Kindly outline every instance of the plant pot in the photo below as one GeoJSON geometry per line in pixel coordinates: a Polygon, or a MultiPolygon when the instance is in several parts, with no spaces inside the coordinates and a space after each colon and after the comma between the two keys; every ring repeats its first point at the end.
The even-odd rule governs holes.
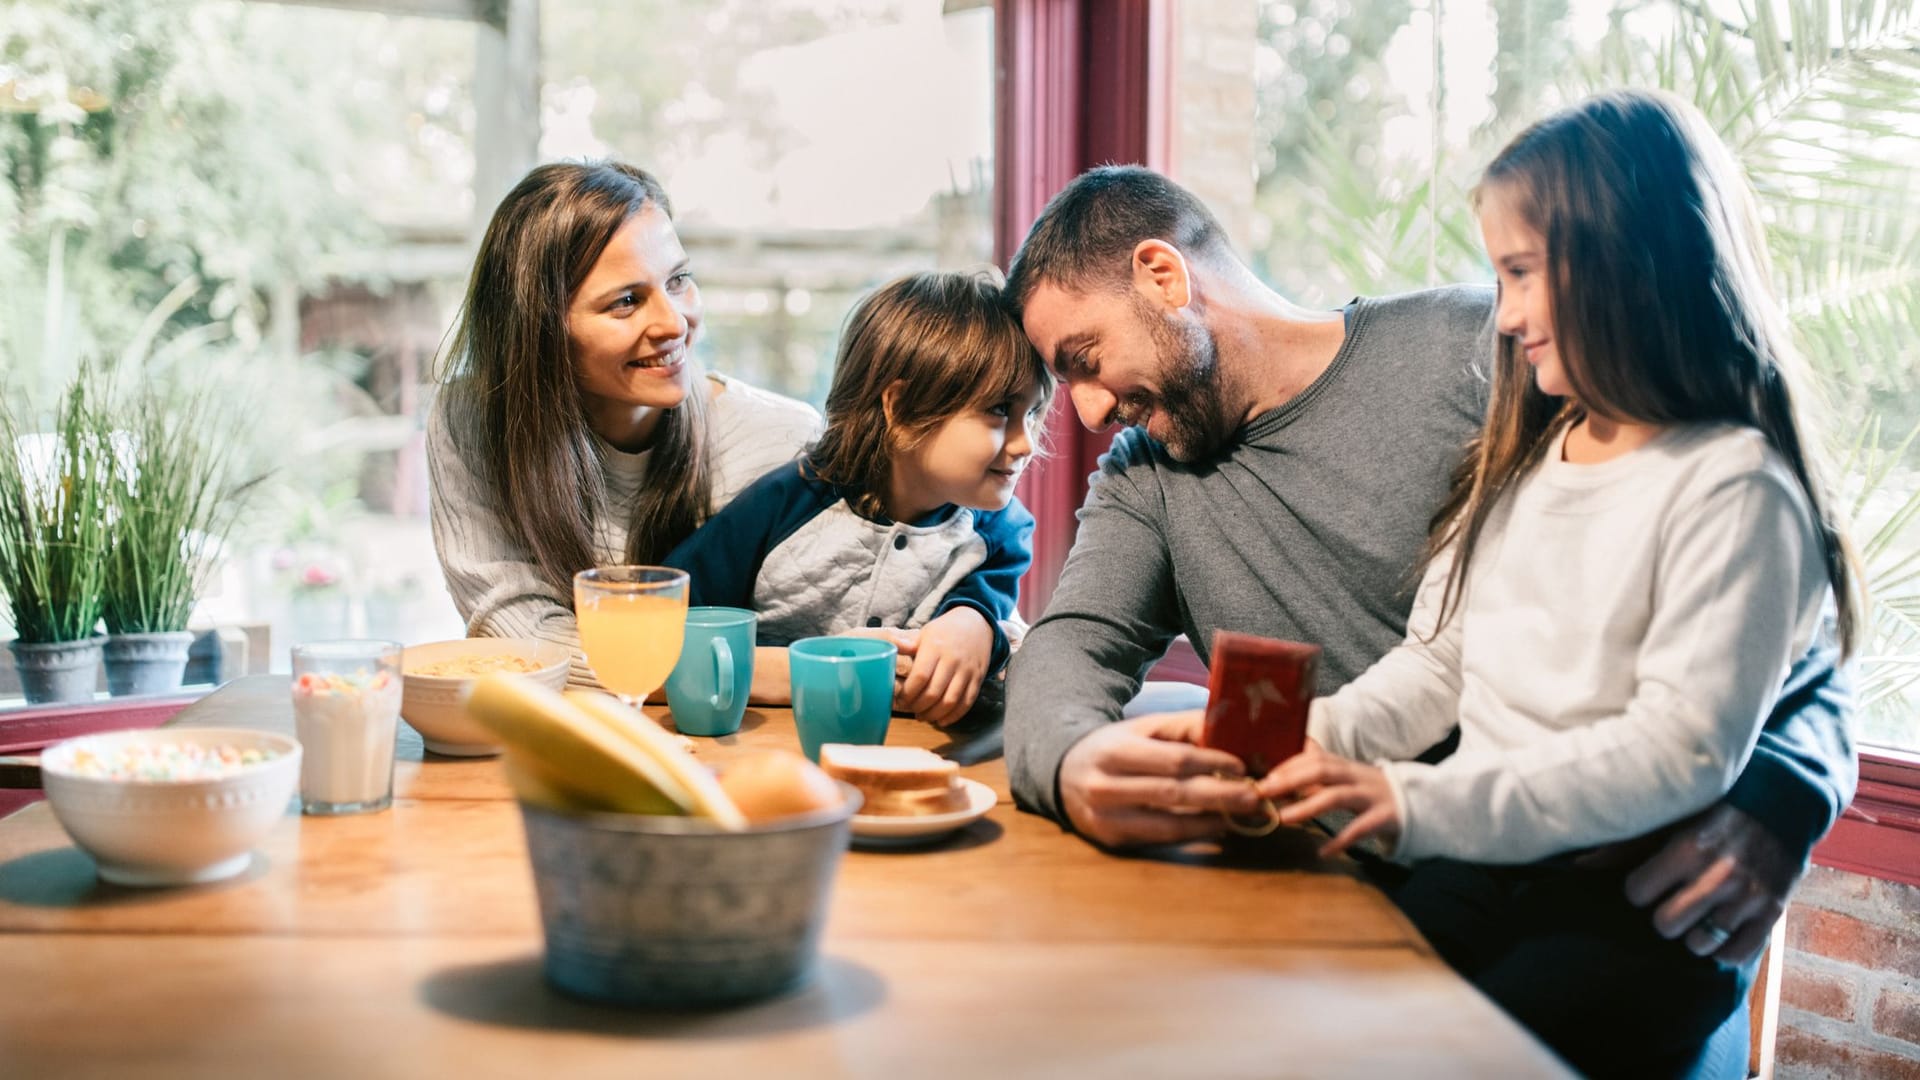
{"type": "Polygon", "coordinates": [[[104,636],[97,634],[87,639],[66,642],[30,643],[17,640],[10,643],[27,704],[45,704],[90,701],[95,691],[104,636]]]}
{"type": "Polygon", "coordinates": [[[113,697],[164,693],[180,688],[195,634],[189,631],[112,634],[106,640],[103,652],[108,690],[113,697]]]}

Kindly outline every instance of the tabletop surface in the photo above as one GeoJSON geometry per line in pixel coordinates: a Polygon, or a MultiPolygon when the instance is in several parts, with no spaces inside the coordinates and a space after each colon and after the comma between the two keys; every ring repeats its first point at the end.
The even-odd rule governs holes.
{"type": "MultiPolygon", "coordinates": [[[[496,759],[439,758],[403,724],[391,811],[333,818],[302,817],[289,809],[239,879],[190,889],[134,890],[103,884],[42,801],[0,822],[0,980],[12,999],[0,1013],[0,1059],[21,1074],[255,1075],[266,1062],[279,1075],[565,1072],[571,1075],[933,1075],[1129,1076],[1566,1075],[1549,1053],[1436,958],[1389,901],[1342,862],[1317,862],[1301,833],[1223,850],[1204,845],[1131,858],[1105,853],[1010,804],[1002,760],[974,761],[997,735],[954,738],[912,719],[895,718],[888,743],[925,746],[966,762],[961,774],[992,786],[1001,800],[984,820],[929,848],[849,851],[838,874],[818,975],[806,990],[756,1006],[705,1013],[647,1013],[581,1004],[555,994],[541,981],[538,913],[518,810],[496,759]]],[[[285,676],[244,677],[180,714],[174,724],[293,730],[285,676]]],[[[748,749],[798,745],[787,710],[753,709],[737,736],[696,740],[696,757],[715,765],[748,749]]]]}

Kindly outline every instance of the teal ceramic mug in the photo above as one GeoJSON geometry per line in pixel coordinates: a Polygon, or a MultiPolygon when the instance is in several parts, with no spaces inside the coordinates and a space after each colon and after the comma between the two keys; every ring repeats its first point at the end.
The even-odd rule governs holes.
{"type": "Polygon", "coordinates": [[[878,744],[884,742],[892,710],[897,648],[893,642],[874,637],[812,637],[793,642],[788,651],[794,716],[804,754],[817,763],[821,746],[828,743],[878,744]]]}
{"type": "Polygon", "coordinates": [[[732,734],[740,728],[753,678],[757,623],[757,613],[741,608],[696,606],[688,609],[682,650],[678,662],[666,681],[665,690],[675,728],[682,734],[712,737],[732,734]]]}

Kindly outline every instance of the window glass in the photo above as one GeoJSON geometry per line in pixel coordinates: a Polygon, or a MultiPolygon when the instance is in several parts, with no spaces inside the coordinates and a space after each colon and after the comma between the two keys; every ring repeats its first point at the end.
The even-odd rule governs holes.
{"type": "MultiPolygon", "coordinates": [[[[428,531],[423,429],[436,355],[453,320],[486,206],[476,205],[477,147],[518,99],[495,104],[507,62],[476,22],[380,13],[377,2],[338,9],[224,0],[101,0],[79,13],[54,0],[15,0],[0,31],[0,269],[14,285],[0,301],[0,364],[13,401],[46,403],[83,363],[112,361],[144,338],[142,377],[219,372],[253,397],[235,436],[260,480],[195,621],[269,628],[272,667],[284,671],[290,642],[346,634],[423,642],[464,633],[444,589],[428,531]]],[[[641,0],[539,5],[538,159],[613,155],[657,172],[670,192],[708,304],[706,363],[757,384],[816,402],[825,395],[840,321],[863,290],[913,269],[984,267],[992,258],[993,4],[984,0],[641,0]]],[[[0,676],[0,704],[16,693],[0,676]]]]}
{"type": "Polygon", "coordinates": [[[543,3],[543,158],[614,155],[656,173],[674,201],[679,232],[693,259],[708,309],[707,363],[740,378],[817,403],[826,395],[839,325],[860,293],[898,274],[924,269],[981,267],[992,259],[993,13],[991,5],[912,0],[777,2],[659,0],[641,6],[644,14],[610,20],[602,5],[543,3]]]}

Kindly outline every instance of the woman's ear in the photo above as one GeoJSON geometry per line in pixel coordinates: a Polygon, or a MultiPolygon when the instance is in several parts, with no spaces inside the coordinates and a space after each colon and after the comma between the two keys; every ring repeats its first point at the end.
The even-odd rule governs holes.
{"type": "Polygon", "coordinates": [[[1188,262],[1179,250],[1171,244],[1159,239],[1147,239],[1137,244],[1132,255],[1133,282],[1136,288],[1150,299],[1171,308],[1184,308],[1191,302],[1193,289],[1188,262]]]}

